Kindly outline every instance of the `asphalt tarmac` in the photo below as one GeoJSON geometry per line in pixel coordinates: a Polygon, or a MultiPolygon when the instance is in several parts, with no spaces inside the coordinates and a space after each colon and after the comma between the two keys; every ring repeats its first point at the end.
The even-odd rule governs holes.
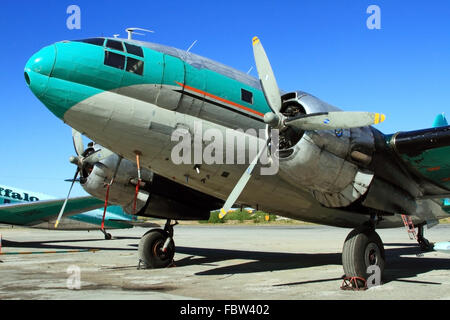
{"type": "MultiPolygon", "coordinates": [[[[365,291],[349,291],[341,290],[343,270],[341,263],[341,251],[344,240],[351,230],[313,225],[237,225],[233,226],[213,225],[180,225],[175,227],[175,243],[177,248],[174,267],[163,269],[138,269],[137,247],[140,237],[148,230],[140,228],[124,230],[111,230],[112,240],[104,240],[102,233],[94,231],[55,231],[1,227],[0,232],[3,238],[0,259],[0,299],[174,299],[262,300],[339,299],[348,300],[357,299],[450,299],[450,255],[438,252],[421,253],[415,242],[410,240],[404,228],[377,230],[385,244],[387,262],[382,285],[373,287],[365,291]]],[[[450,240],[450,225],[439,225],[425,232],[425,236],[433,242],[450,240]]]]}

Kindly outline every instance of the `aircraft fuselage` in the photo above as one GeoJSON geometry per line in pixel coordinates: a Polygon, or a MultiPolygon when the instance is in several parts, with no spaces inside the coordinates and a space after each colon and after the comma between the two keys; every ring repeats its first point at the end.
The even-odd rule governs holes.
{"type": "MultiPolygon", "coordinates": [[[[57,117],[98,143],[130,160],[134,160],[138,152],[142,165],[160,175],[189,187],[221,199],[226,199],[252,159],[248,151],[250,146],[266,140],[263,136],[255,137],[244,132],[249,129],[264,130],[266,126],[263,120],[265,114],[270,111],[258,80],[246,74],[199,56],[166,46],[130,40],[96,38],[85,41],[59,42],[41,50],[30,59],[25,69],[25,77],[32,91],[57,117]],[[187,164],[174,164],[171,158],[173,149],[178,142],[171,139],[174,131],[183,129],[193,136],[198,135],[204,145],[208,144],[208,130],[219,132],[225,137],[228,131],[242,129],[236,134],[246,136],[245,164],[227,163],[198,164],[194,161],[187,164]]],[[[323,224],[346,227],[356,227],[368,219],[364,206],[347,207],[361,198],[372,181],[376,179],[364,162],[374,152],[374,131],[368,127],[355,129],[313,131],[302,133],[299,142],[280,153],[280,173],[273,175],[254,175],[239,199],[240,203],[259,208],[284,216],[323,224]],[[350,155],[355,150],[360,153],[350,155]]],[[[295,92],[284,96],[286,107],[293,101],[307,114],[340,110],[304,92],[295,92]]],[[[388,216],[380,223],[380,227],[401,226],[401,219],[392,212],[392,217],[388,216]]],[[[391,192],[392,202],[403,197],[402,193],[391,192]]],[[[233,153],[243,152],[233,145],[233,153]]],[[[223,155],[227,152],[225,144],[222,148],[223,155]]],[[[381,190],[384,182],[377,181],[381,190]]],[[[405,202],[406,207],[415,205],[405,202]]]]}

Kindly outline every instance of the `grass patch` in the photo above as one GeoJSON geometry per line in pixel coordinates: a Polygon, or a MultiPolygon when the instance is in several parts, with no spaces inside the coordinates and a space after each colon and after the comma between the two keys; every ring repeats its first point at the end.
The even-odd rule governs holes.
{"type": "Polygon", "coordinates": [[[211,212],[210,216],[211,217],[207,220],[198,221],[201,223],[221,223],[234,222],[241,223],[251,221],[255,223],[268,223],[276,220],[277,216],[273,214],[269,214],[261,211],[255,211],[251,213],[246,210],[237,210],[228,213],[223,219],[219,219],[219,211],[215,211],[211,212]]]}
{"type": "Polygon", "coordinates": [[[450,222],[450,218],[444,218],[446,219],[441,219],[439,222],[439,223],[444,224],[449,224],[450,222]]]}

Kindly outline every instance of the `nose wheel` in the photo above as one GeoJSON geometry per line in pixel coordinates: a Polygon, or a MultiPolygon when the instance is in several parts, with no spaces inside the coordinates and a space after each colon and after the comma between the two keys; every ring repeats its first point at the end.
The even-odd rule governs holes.
{"type": "Polygon", "coordinates": [[[168,220],[164,229],[153,229],[144,234],[139,243],[138,249],[139,261],[145,268],[165,268],[169,266],[173,263],[173,259],[175,252],[175,244],[173,238],[173,227],[176,223],[172,225],[169,220],[168,220]]]}

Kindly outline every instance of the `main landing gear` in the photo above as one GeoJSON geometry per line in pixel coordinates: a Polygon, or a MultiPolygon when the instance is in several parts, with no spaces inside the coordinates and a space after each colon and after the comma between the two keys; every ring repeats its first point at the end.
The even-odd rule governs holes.
{"type": "MultiPolygon", "coordinates": [[[[383,243],[379,236],[375,231],[377,219],[373,216],[370,221],[359,227],[351,231],[344,243],[342,255],[342,262],[345,274],[344,281],[349,280],[354,287],[360,288],[366,285],[366,280],[373,274],[374,266],[378,267],[380,280],[382,277],[385,265],[385,253],[383,243]]],[[[404,221],[411,239],[416,239],[422,251],[432,251],[434,244],[430,243],[424,236],[424,228],[426,223],[419,224],[417,234],[411,220],[405,218],[404,221]]]]}
{"type": "Polygon", "coordinates": [[[426,251],[425,252],[433,250],[434,244],[430,243],[424,236],[424,227],[426,224],[424,223],[419,225],[418,224],[418,228],[417,239],[418,243],[422,251],[426,251]]]}
{"type": "Polygon", "coordinates": [[[347,237],[344,243],[342,255],[342,263],[346,278],[355,279],[358,281],[358,286],[365,285],[364,281],[360,279],[367,280],[369,276],[373,274],[373,270],[371,270],[370,266],[378,266],[380,279],[385,267],[385,253],[383,243],[379,236],[375,231],[375,223],[367,223],[351,231],[347,237]]]}
{"type": "Polygon", "coordinates": [[[142,265],[146,268],[164,268],[173,264],[173,259],[175,252],[175,244],[173,238],[173,227],[179,223],[170,224],[172,220],[168,219],[165,225],[164,230],[160,229],[153,229],[144,234],[139,243],[138,249],[139,261],[139,265],[142,265]]]}

